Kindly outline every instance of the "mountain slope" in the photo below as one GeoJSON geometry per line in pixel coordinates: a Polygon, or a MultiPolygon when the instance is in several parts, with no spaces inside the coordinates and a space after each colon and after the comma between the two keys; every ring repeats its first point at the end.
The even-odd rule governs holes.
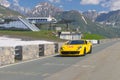
{"type": "Polygon", "coordinates": [[[100,23],[104,24],[114,27],[119,27],[120,29],[119,25],[120,27],[120,10],[116,10],[118,11],[112,11],[108,13],[105,13],[100,15],[96,18],[96,22],[102,22],[100,23]]]}
{"type": "Polygon", "coordinates": [[[18,12],[24,15],[27,13],[29,13],[31,10],[27,8],[23,7],[19,6],[21,5],[11,4],[9,7],[10,9],[18,12]]]}
{"type": "MultiPolygon", "coordinates": [[[[56,15],[58,17],[55,17],[59,20],[66,19],[66,20],[70,20],[74,21],[70,24],[74,26],[74,28],[75,28],[79,27],[82,32],[87,32],[88,30],[91,34],[92,31],[90,31],[91,28],[89,27],[93,27],[94,23],[92,22],[81,14],[80,12],[73,10],[69,11],[65,11],[60,13],[56,15]]],[[[95,29],[96,29],[96,28],[95,27],[95,29]]]]}
{"type": "Polygon", "coordinates": [[[83,15],[87,16],[86,17],[94,22],[99,14],[97,11],[93,10],[91,10],[83,12],[83,15]]]}
{"type": "Polygon", "coordinates": [[[75,28],[73,29],[79,28],[82,33],[86,33],[87,31],[87,33],[98,34],[108,37],[115,37],[119,36],[120,32],[118,32],[119,30],[115,28],[107,27],[102,27],[104,26],[98,23],[94,22],[93,22],[89,19],[84,16],[84,15],[77,11],[73,10],[72,11],[68,11],[62,12],[56,15],[56,18],[59,20],[65,19],[68,20],[72,20],[73,22],[69,24],[69,27],[75,28]]]}
{"type": "Polygon", "coordinates": [[[21,15],[21,14],[17,12],[4,7],[0,5],[0,17],[12,17],[21,15]]]}
{"type": "Polygon", "coordinates": [[[40,3],[34,7],[31,11],[27,13],[27,16],[43,16],[41,17],[46,16],[44,17],[48,16],[47,17],[50,15],[53,16],[57,13],[62,11],[63,10],[59,8],[54,6],[54,5],[51,4],[47,2],[42,2],[40,3]]]}

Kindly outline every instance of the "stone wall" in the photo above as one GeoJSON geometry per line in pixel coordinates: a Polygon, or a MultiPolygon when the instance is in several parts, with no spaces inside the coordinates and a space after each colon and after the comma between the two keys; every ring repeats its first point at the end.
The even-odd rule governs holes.
{"type": "Polygon", "coordinates": [[[15,61],[19,61],[17,60],[21,61],[33,59],[36,59],[42,56],[46,56],[56,54],[54,53],[59,53],[60,48],[63,43],[56,43],[52,44],[42,44],[38,45],[40,44],[32,45],[21,45],[13,47],[0,47],[0,66],[10,64],[15,63],[15,61]],[[21,57],[20,55],[21,53],[21,57]]]}
{"type": "Polygon", "coordinates": [[[22,60],[26,60],[39,58],[38,52],[39,54],[39,49],[38,45],[24,45],[26,46],[22,46],[22,56],[23,56],[22,60]]]}
{"type": "Polygon", "coordinates": [[[61,42],[59,43],[58,44],[58,48],[59,46],[58,51],[59,53],[59,51],[61,47],[61,46],[65,43],[61,42]]]}
{"type": "Polygon", "coordinates": [[[44,55],[47,56],[45,55],[50,55],[55,54],[55,45],[53,44],[44,44],[44,55]]]}
{"type": "Polygon", "coordinates": [[[0,47],[0,66],[14,63],[15,62],[14,55],[14,48],[12,47],[0,47]]]}

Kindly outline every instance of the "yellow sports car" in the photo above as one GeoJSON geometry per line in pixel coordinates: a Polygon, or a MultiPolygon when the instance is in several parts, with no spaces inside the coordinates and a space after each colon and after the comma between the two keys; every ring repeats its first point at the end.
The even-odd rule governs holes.
{"type": "Polygon", "coordinates": [[[92,43],[88,41],[84,40],[70,40],[72,41],[68,41],[64,44],[62,46],[60,49],[60,55],[63,56],[73,56],[86,55],[87,53],[91,53],[92,51],[92,43]]]}

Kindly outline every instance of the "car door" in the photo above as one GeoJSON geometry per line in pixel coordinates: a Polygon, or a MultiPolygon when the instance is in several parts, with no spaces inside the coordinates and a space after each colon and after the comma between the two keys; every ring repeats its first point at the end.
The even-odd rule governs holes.
{"type": "Polygon", "coordinates": [[[86,48],[86,52],[87,54],[90,50],[90,45],[88,41],[85,41],[86,48]]]}

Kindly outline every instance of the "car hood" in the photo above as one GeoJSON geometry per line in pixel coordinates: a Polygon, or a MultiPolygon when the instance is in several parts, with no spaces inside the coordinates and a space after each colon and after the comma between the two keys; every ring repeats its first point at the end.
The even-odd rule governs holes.
{"type": "Polygon", "coordinates": [[[81,47],[82,49],[83,44],[81,45],[63,45],[62,48],[63,51],[76,51],[80,49],[81,47]]]}

